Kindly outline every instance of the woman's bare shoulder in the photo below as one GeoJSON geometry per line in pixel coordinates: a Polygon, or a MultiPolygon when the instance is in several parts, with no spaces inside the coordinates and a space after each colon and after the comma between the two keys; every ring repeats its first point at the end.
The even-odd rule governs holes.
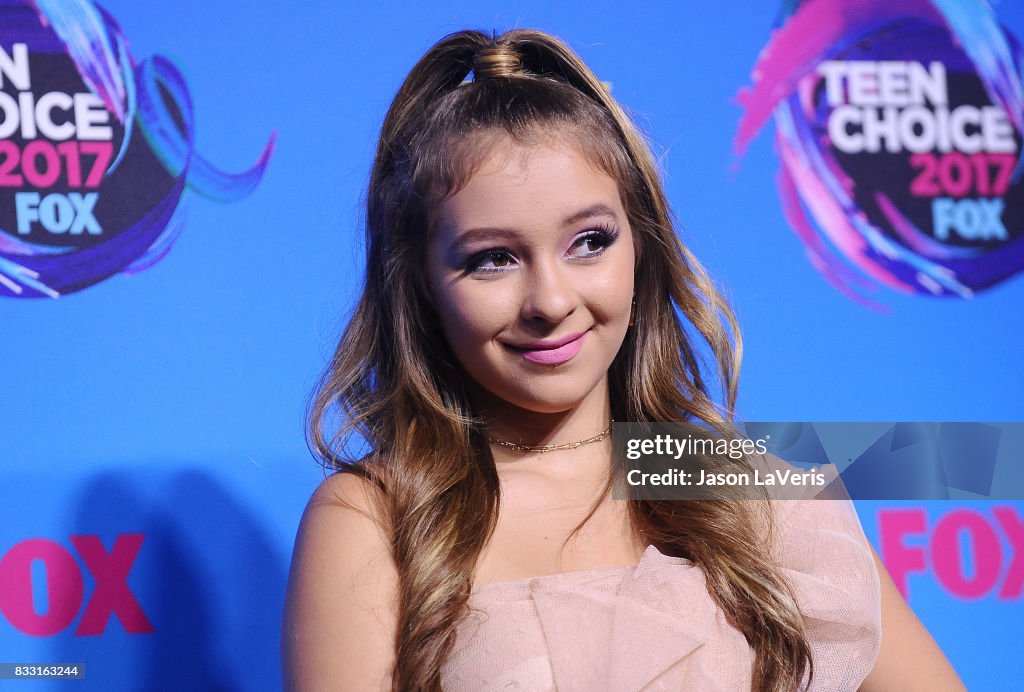
{"type": "Polygon", "coordinates": [[[314,492],[306,506],[297,535],[288,583],[282,632],[282,656],[286,689],[389,689],[393,657],[397,576],[379,509],[377,491],[370,481],[347,471],[327,477],[314,492]]]}
{"type": "Polygon", "coordinates": [[[375,523],[379,524],[378,507],[380,492],[371,481],[362,475],[350,470],[336,472],[326,477],[314,491],[307,506],[307,512],[312,508],[329,508],[353,510],[375,523]]]}

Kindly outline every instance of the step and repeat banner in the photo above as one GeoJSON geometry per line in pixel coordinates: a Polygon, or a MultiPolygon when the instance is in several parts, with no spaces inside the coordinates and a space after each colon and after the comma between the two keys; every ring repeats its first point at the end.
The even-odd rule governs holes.
{"type": "MultiPolygon", "coordinates": [[[[277,689],[279,628],[290,552],[302,507],[323,474],[302,439],[304,403],[356,298],[363,262],[360,212],[376,138],[386,108],[409,68],[433,42],[455,29],[537,27],[563,37],[594,69],[652,140],[683,237],[733,302],[745,334],[739,412],[743,420],[972,423],[970,442],[955,443],[955,473],[947,464],[938,494],[855,494],[862,523],[897,584],[971,689],[1011,689],[1020,684],[1024,583],[1024,496],[1019,485],[1017,421],[1024,421],[1024,168],[1023,5],[1005,0],[781,0],[777,3],[524,3],[451,2],[442,6],[327,4],[0,0],[0,555],[0,664],[84,663],[77,680],[0,680],[3,689],[277,689]]],[[[905,446],[957,428],[888,425],[843,449],[839,467],[897,469],[905,446]]]]}

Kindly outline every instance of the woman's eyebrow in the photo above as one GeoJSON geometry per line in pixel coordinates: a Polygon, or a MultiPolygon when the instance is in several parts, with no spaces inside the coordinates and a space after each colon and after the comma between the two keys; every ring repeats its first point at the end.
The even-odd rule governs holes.
{"type": "MultiPolygon", "coordinates": [[[[510,237],[515,237],[519,234],[513,229],[494,227],[479,227],[465,231],[455,238],[452,244],[452,249],[457,250],[465,245],[475,241],[482,241],[510,237]]],[[[577,223],[583,220],[598,217],[607,217],[613,220],[618,221],[618,215],[611,207],[603,203],[596,203],[572,214],[565,218],[562,222],[563,227],[577,223]]]]}
{"type": "Polygon", "coordinates": [[[608,217],[614,220],[619,220],[616,213],[609,205],[602,203],[597,203],[575,213],[563,220],[563,226],[567,226],[583,220],[600,216],[608,217]]]}

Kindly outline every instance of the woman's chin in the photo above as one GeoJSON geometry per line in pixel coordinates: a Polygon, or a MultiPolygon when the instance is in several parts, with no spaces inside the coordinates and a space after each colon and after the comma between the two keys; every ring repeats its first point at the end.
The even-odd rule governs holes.
{"type": "Polygon", "coordinates": [[[498,399],[517,408],[539,414],[557,414],[572,410],[578,407],[586,399],[586,393],[582,392],[576,393],[568,392],[563,389],[547,392],[514,393],[510,392],[503,395],[494,393],[498,399]]]}

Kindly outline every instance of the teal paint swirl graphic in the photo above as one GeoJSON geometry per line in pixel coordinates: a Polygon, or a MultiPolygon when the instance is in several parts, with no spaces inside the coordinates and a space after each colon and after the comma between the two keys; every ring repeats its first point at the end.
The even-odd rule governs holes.
{"type": "Polygon", "coordinates": [[[262,179],[274,146],[273,134],[255,163],[242,173],[225,173],[195,150],[193,105],[184,77],[169,59],[155,55],[136,62],[118,25],[105,10],[85,0],[0,1],[0,296],[20,298],[58,297],[79,291],[118,273],[137,273],[154,265],[168,253],[184,226],[181,202],[187,190],[220,202],[233,202],[251,193],[262,179]]]}
{"type": "Polygon", "coordinates": [[[782,164],[777,180],[784,215],[804,244],[810,261],[835,288],[866,306],[884,310],[884,305],[868,296],[882,286],[909,294],[968,298],[1017,274],[1024,266],[1024,184],[1020,152],[1024,127],[1024,92],[1021,81],[1021,45],[1001,27],[985,0],[909,0],[897,3],[838,0],[787,2],[780,22],[754,68],[752,86],[739,94],[743,112],[734,143],[739,156],[771,117],[776,122],[775,143],[782,164]]]}

